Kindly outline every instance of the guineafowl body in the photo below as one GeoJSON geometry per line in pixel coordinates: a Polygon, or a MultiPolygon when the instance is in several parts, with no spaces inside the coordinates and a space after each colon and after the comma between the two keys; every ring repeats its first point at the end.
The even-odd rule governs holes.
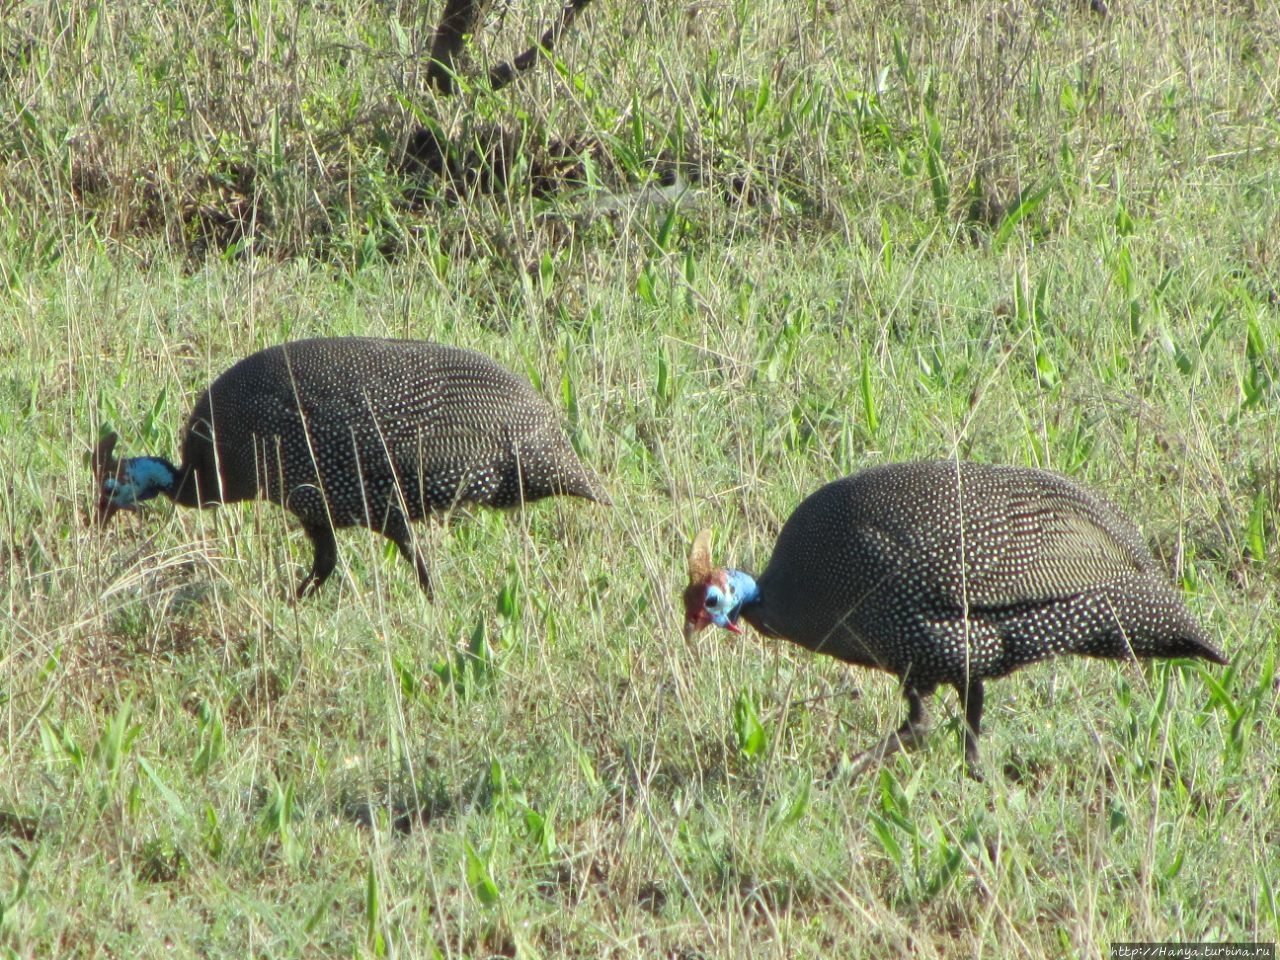
{"type": "Polygon", "coordinates": [[[414,544],[409,522],[466,503],[506,507],[566,493],[606,503],[607,496],[577,458],[548,403],[527,383],[479,352],[419,341],[350,337],[295,341],[265,349],[234,364],[201,395],[185,426],[181,467],[155,456],[113,460],[114,434],[101,442],[95,464],[101,487],[98,516],[103,523],[116,511],[163,493],[182,506],[206,506],[258,498],[273,500],[297,516],[315,547],[314,565],[298,590],[301,596],[319,587],[336,567],[335,529],[361,525],[387,536],[416,567],[421,587],[430,594],[428,568],[414,544]]]}
{"type": "Polygon", "coordinates": [[[800,504],[780,531],[771,560],[758,581],[738,570],[711,567],[707,534],[700,535],[690,559],[690,583],[685,592],[686,636],[712,624],[738,632],[739,617],[761,632],[858,665],[882,669],[899,676],[910,708],[907,723],[880,746],[884,753],[915,742],[924,732],[924,698],[941,685],[955,686],[967,711],[966,757],[971,774],[978,778],[978,744],[985,682],[1026,665],[1062,653],[1123,660],[1135,657],[1199,657],[1219,664],[1227,662],[1165,578],[1133,523],[1102,497],[1056,473],[1035,469],[940,461],[884,465],[827,484],[800,504]]]}

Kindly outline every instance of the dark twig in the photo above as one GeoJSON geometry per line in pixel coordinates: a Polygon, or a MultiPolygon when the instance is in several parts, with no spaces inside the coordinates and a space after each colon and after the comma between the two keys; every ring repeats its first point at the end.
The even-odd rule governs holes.
{"type": "Polygon", "coordinates": [[[492,68],[489,73],[490,89],[497,90],[508,84],[521,72],[528,70],[536,61],[540,53],[551,53],[562,35],[571,25],[579,13],[589,4],[591,0],[566,0],[558,21],[543,34],[538,44],[527,49],[512,60],[492,68]]]}
{"type": "Polygon", "coordinates": [[[466,36],[474,32],[475,25],[480,13],[481,0],[447,0],[443,14],[433,36],[427,73],[429,83],[442,94],[450,95],[456,92],[454,77],[457,60],[466,36]]]}

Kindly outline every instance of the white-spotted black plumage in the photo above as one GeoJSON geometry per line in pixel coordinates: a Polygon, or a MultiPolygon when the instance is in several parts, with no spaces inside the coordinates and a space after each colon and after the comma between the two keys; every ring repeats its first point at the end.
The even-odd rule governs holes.
{"type": "Polygon", "coordinates": [[[855,664],[887,670],[900,678],[912,709],[907,724],[884,744],[890,750],[919,736],[924,717],[920,698],[947,684],[959,690],[970,727],[966,753],[975,776],[984,680],[1000,677],[1031,662],[1066,653],[1105,658],[1194,657],[1226,663],[1198,622],[1164,577],[1135,526],[1109,502],[1063,476],[1043,470],[939,461],[883,465],[828,484],[802,502],[783,526],[767,569],[754,582],[737,571],[710,570],[709,553],[691,560],[691,582],[686,591],[686,632],[740,616],[760,631],[855,664]],[[729,617],[714,618],[704,603],[712,589],[740,594],[741,606],[729,617]]]}
{"type": "MultiPolygon", "coordinates": [[[[160,490],[181,506],[206,506],[262,497],[279,503],[297,516],[315,545],[315,562],[298,593],[313,591],[331,574],[336,563],[335,529],[361,525],[388,536],[415,565],[423,590],[431,591],[426,566],[413,544],[409,523],[460,504],[508,507],[554,495],[574,495],[608,504],[608,497],[579,461],[548,403],[527,383],[479,352],[419,341],[351,337],[298,341],[268,348],[243,359],[217,378],[199,399],[186,424],[181,459],[170,488],[160,490]]],[[[97,469],[104,486],[99,515],[105,520],[117,508],[132,505],[129,497],[111,497],[132,460],[119,464],[111,458],[112,437],[99,449],[97,469]]]]}

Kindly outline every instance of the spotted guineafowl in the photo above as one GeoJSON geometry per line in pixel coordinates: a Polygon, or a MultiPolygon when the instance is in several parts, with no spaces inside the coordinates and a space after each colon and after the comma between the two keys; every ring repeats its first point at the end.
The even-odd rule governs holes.
{"type": "Polygon", "coordinates": [[[297,590],[301,597],[322,586],[336,566],[335,529],[361,525],[387,536],[415,566],[421,588],[430,596],[429,570],[415,545],[409,522],[466,502],[504,508],[562,493],[608,503],[608,497],[575,456],[549,405],[525,382],[480,353],[426,342],[354,337],[303,340],[267,348],[236,363],[203,393],[186,423],[180,468],[157,456],[114,460],[115,434],[103,438],[93,461],[99,489],[98,518],[103,524],[117,511],[163,494],[181,506],[208,506],[263,497],[280,504],[298,517],[314,546],[314,563],[297,590]]]}
{"type": "Polygon", "coordinates": [[[886,670],[901,679],[909,717],[865,759],[919,743],[926,727],[923,699],[943,683],[956,687],[966,713],[965,758],[969,774],[980,781],[978,745],[986,680],[1001,677],[1026,664],[1064,653],[1104,658],[1197,657],[1221,664],[1227,662],[1165,579],[1135,526],[1109,502],[1062,476],[1044,470],[941,461],[885,465],[827,484],[800,504],[780,531],[770,563],[757,581],[743,571],[712,567],[707,531],[695,539],[689,562],[690,582],[684,593],[686,638],[713,624],[738,633],[741,618],[765,636],[785,639],[854,664],[886,670]]]}

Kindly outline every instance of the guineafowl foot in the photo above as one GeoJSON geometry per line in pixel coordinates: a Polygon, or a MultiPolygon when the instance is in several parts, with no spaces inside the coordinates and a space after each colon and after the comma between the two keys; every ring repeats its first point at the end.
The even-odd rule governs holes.
{"type": "Polygon", "coordinates": [[[854,756],[846,774],[850,777],[861,776],[873,767],[878,766],[886,758],[900,751],[914,750],[922,744],[928,731],[928,724],[921,691],[912,689],[905,692],[908,703],[908,717],[900,728],[887,736],[875,746],[854,756]]]}
{"type": "Polygon", "coordinates": [[[851,760],[845,775],[851,778],[863,775],[874,767],[878,767],[885,759],[900,751],[913,751],[923,743],[928,730],[927,724],[912,725],[908,722],[884,738],[876,745],[855,755],[851,760]]]}
{"type": "Polygon", "coordinates": [[[304,577],[299,583],[294,593],[294,599],[299,600],[307,599],[316,594],[323,584],[326,578],[317,576],[313,570],[304,577]]]}

